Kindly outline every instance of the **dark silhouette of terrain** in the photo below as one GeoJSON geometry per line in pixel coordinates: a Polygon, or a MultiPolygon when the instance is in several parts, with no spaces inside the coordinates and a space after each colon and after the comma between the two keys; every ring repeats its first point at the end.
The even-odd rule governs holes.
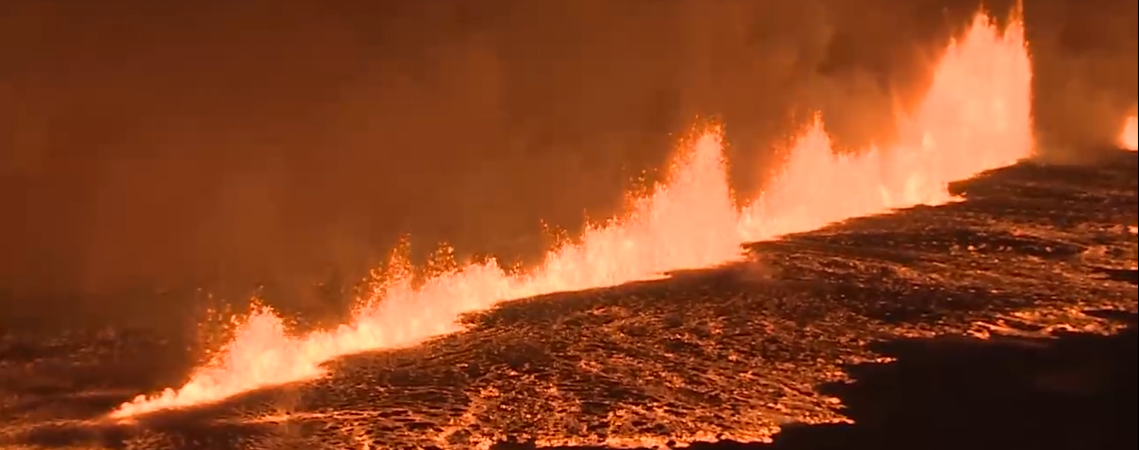
{"type": "MultiPolygon", "coordinates": [[[[897,359],[893,362],[856,365],[848,370],[854,382],[824,386],[821,391],[841,398],[854,424],[788,426],[770,443],[717,442],[690,445],[693,450],[774,450],[921,449],[928,450],[989,449],[1086,450],[1137,448],[1135,424],[1139,421],[1136,385],[1138,344],[1135,314],[1115,318],[1129,323],[1127,330],[1112,336],[1081,333],[1062,334],[1051,339],[997,338],[987,340],[954,338],[891,341],[871,346],[883,354],[897,359]]],[[[517,450],[535,448],[525,444],[502,443],[494,450],[517,450]]],[[[601,450],[605,447],[556,447],[560,450],[601,450]]]]}

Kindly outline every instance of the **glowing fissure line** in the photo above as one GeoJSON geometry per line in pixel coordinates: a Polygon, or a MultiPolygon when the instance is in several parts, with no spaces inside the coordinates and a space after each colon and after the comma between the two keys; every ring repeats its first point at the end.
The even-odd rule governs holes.
{"type": "Polygon", "coordinates": [[[140,396],[110,414],[117,418],[217,401],[254,389],[322,376],[321,364],[334,358],[371,349],[408,346],[459,329],[455,319],[462,313],[489,308],[501,301],[560,291],[573,291],[654,278],[669,270],[710,266],[741,258],[741,243],[813,229],[835,221],[918,204],[934,204],[950,201],[945,184],[1030,156],[1033,147],[1030,114],[1031,68],[1019,19],[1002,34],[983,16],[978,15],[970,32],[949,47],[935,74],[933,83],[921,107],[899,123],[899,143],[888,149],[873,148],[857,156],[835,157],[821,123],[816,123],[797,143],[780,177],[772,182],[760,198],[739,212],[733,205],[724,169],[720,130],[715,128],[686,143],[675,161],[669,182],[633,205],[632,213],[622,221],[589,228],[578,243],[550,252],[542,265],[525,275],[507,275],[493,262],[474,264],[432,279],[417,289],[404,279],[379,292],[346,326],[301,336],[288,336],[280,318],[267,309],[254,313],[237,331],[233,340],[211,363],[196,370],[184,386],[151,396],[140,396]]]}

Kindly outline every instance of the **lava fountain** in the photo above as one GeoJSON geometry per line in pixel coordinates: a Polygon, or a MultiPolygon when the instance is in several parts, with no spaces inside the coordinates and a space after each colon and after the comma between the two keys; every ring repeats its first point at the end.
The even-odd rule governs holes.
{"type": "Polygon", "coordinates": [[[799,139],[783,171],[752,204],[739,211],[733,204],[725,170],[719,127],[701,129],[685,142],[670,168],[669,181],[644,198],[633,199],[627,216],[588,228],[579,241],[549,252],[543,264],[524,274],[507,274],[493,262],[471,264],[413,286],[406,277],[396,279],[365,300],[350,322],[333,330],[290,337],[281,319],[270,310],[256,311],[238,328],[232,341],[208,364],[195,370],[186,385],[150,396],[140,396],[111,412],[111,418],[122,418],[160,410],[214,402],[253,389],[322,376],[321,364],[339,356],[374,349],[408,346],[459,329],[456,319],[462,313],[491,307],[501,301],[560,291],[572,291],[655,278],[670,270],[712,266],[742,257],[741,243],[811,229],[843,219],[907,206],[948,202],[947,183],[1030,156],[1033,147],[1030,112],[1031,69],[1020,20],[1015,20],[1003,33],[983,15],[977,15],[969,32],[948,47],[922,104],[898,123],[899,141],[888,148],[873,148],[854,156],[836,157],[819,120],[799,139]]]}
{"type": "Polygon", "coordinates": [[[1124,127],[1119,139],[1122,146],[1126,149],[1131,151],[1135,151],[1139,150],[1139,117],[1135,116],[1131,116],[1126,119],[1124,127]]]}

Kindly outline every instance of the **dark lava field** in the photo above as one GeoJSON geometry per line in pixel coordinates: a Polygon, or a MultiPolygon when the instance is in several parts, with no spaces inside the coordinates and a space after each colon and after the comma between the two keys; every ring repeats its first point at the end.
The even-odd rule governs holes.
{"type": "Polygon", "coordinates": [[[137,394],[176,384],[189,367],[161,339],[139,331],[101,329],[46,335],[11,329],[0,340],[0,449],[315,449],[594,449],[681,446],[708,449],[1136,449],[1136,353],[1137,171],[1137,153],[1117,152],[1094,165],[1054,166],[1025,162],[951,185],[964,201],[851,220],[814,231],[749,245],[745,260],[722,267],[673,273],[668,279],[513,301],[463,319],[468,329],[410,348],[356,354],[330,363],[327,377],[252,392],[212,405],[148,415],[126,424],[103,421],[105,413],[137,394]]]}

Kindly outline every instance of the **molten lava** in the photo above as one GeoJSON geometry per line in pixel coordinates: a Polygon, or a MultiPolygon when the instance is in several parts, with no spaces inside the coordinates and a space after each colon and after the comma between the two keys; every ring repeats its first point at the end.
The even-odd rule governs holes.
{"type": "Polygon", "coordinates": [[[1126,121],[1120,137],[1120,144],[1126,149],[1133,151],[1139,150],[1139,117],[1135,116],[1131,116],[1126,121]]]}
{"type": "Polygon", "coordinates": [[[457,329],[456,317],[465,312],[491,307],[500,301],[553,292],[579,290],[653,278],[673,269],[707,267],[739,258],[745,242],[816,228],[835,221],[912,205],[948,202],[947,183],[1030,156],[1033,147],[1030,110],[1031,66],[1019,20],[1002,33],[980,14],[967,34],[948,48],[922,105],[898,124],[899,142],[889,148],[874,148],[855,156],[836,157],[819,122],[800,138],[781,176],[771,182],[759,198],[741,211],[734,207],[725,173],[719,128],[713,128],[686,142],[673,164],[669,181],[646,198],[634,200],[629,216],[587,229],[579,242],[550,252],[542,265],[524,275],[508,275],[493,262],[474,264],[440,275],[415,288],[405,277],[385,286],[357,312],[351,322],[336,329],[289,337],[281,319],[270,310],[257,311],[238,329],[232,342],[208,365],[198,368],[184,386],[127,402],[110,415],[117,418],[217,401],[256,388],[313,378],[322,375],[321,363],[340,356],[372,349],[407,346],[457,329]]]}

